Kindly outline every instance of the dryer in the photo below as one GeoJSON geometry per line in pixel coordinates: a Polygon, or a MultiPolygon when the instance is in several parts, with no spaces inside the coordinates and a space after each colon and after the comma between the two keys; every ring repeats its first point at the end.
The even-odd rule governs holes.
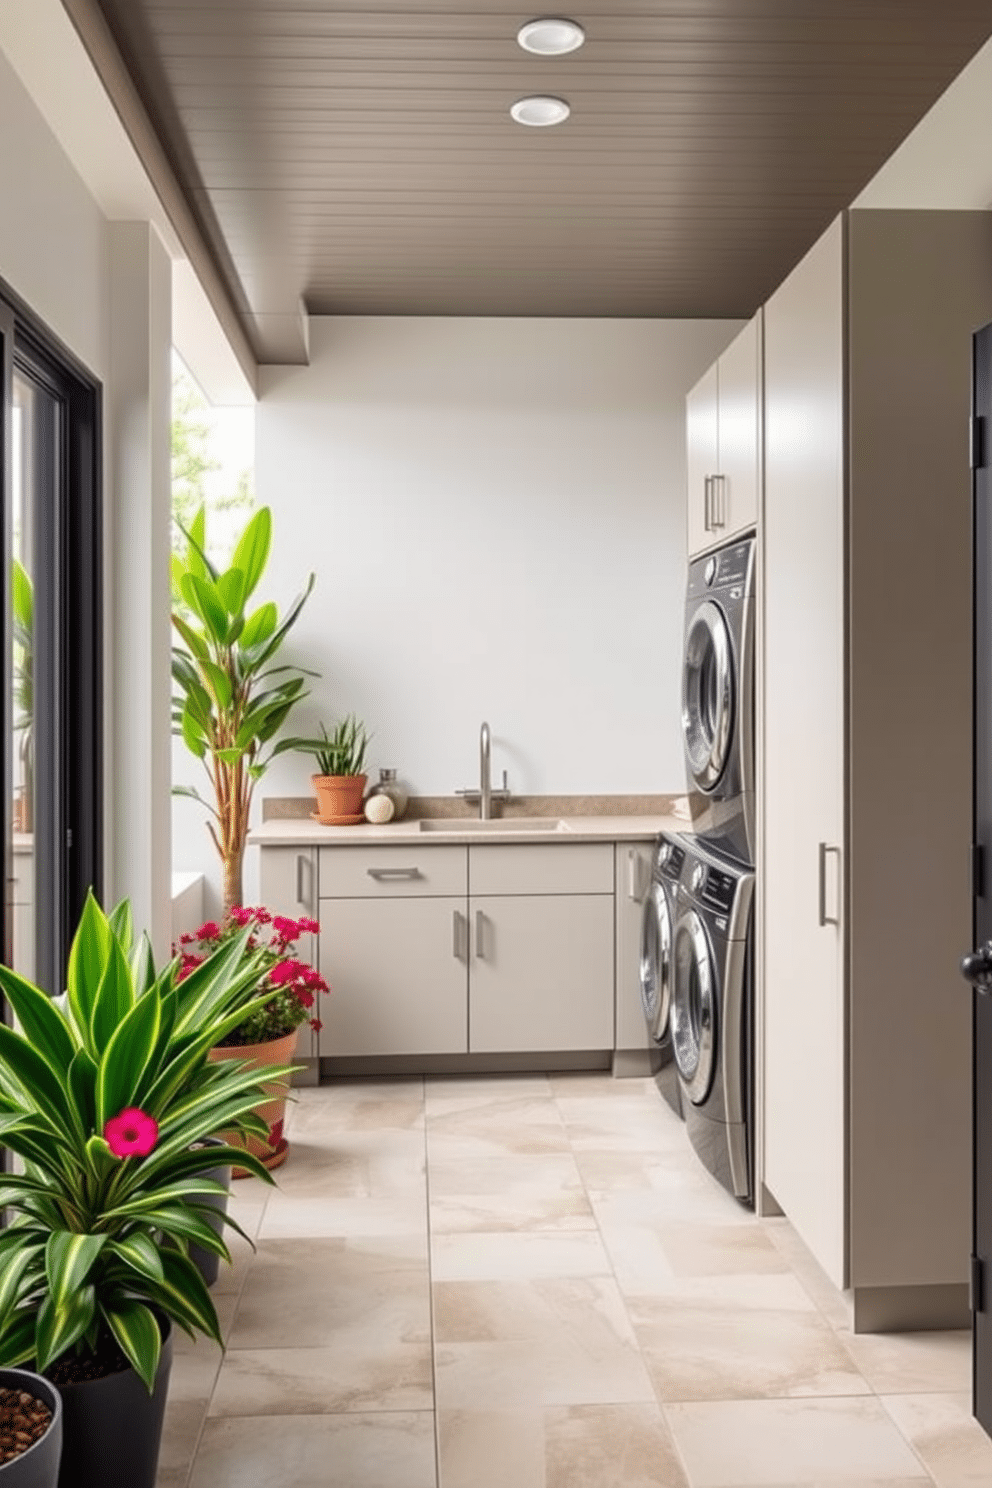
{"type": "Polygon", "coordinates": [[[755,595],[755,539],[752,535],[690,562],[685,612],[681,715],[688,790],[694,833],[721,852],[749,866],[755,862],[754,663],[755,595]]]}
{"type": "Polygon", "coordinates": [[[749,1206],[753,1206],[753,916],[754,874],[685,834],[672,953],[671,1041],[682,1088],[682,1102],[688,1137],[704,1165],[730,1193],[749,1206]]]}
{"type": "Polygon", "coordinates": [[[662,834],[654,847],[650,888],[644,900],[640,947],[640,988],[642,1005],[652,1043],[655,1078],[664,1099],[677,1114],[682,1115],[680,1085],[671,1042],[672,958],[675,925],[678,913],[678,886],[687,850],[677,834],[662,834]]]}

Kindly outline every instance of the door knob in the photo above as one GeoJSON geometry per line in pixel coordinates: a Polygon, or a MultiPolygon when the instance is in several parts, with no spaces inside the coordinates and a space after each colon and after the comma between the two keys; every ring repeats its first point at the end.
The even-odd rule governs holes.
{"type": "Polygon", "coordinates": [[[992,939],[981,948],[962,958],[960,969],[963,977],[980,992],[985,993],[992,989],[992,939]]]}

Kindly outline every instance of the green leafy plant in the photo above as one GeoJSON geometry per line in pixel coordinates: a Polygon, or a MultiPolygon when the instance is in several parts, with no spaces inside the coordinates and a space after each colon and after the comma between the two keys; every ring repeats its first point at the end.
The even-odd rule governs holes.
{"type": "Polygon", "coordinates": [[[0,985],[18,1021],[20,1032],[0,1023],[0,1141],[23,1161],[22,1174],[0,1174],[0,1203],[13,1217],[0,1234],[0,1366],[31,1365],[41,1373],[71,1354],[101,1357],[113,1340],[151,1391],[161,1348],[160,1318],[170,1319],[193,1337],[200,1331],[221,1342],[216,1309],[188,1249],[192,1242],[229,1260],[227,1246],[207,1220],[219,1212],[207,1202],[224,1188],[205,1174],[218,1165],[236,1162],[269,1183],[265,1168],[240,1147],[196,1145],[220,1131],[265,1137],[267,1127],[253,1112],[272,1079],[288,1076],[289,1068],[256,1070],[239,1061],[208,1063],[209,1050],[237,1027],[246,1014],[245,990],[259,981],[260,960],[247,950],[249,926],[177,984],[172,962],[157,977],[146,935],[134,945],[130,909],[125,901],[109,919],[89,895],[71,949],[65,998],[55,1001],[7,967],[0,966],[0,985]]]}
{"type": "Polygon", "coordinates": [[[349,714],[329,735],[323,722],[319,725],[321,729],[321,738],[294,738],[283,742],[285,747],[314,755],[317,766],[317,773],[330,776],[356,776],[363,773],[367,748],[371,737],[353,713],[349,714]]]}
{"type": "Polygon", "coordinates": [[[276,755],[292,744],[272,742],[291,710],[306,694],[306,669],[272,664],[314,585],[314,574],[281,621],[275,604],[267,602],[249,611],[247,605],[264,572],[270,550],[272,526],[270,509],[265,506],[250,519],[236,545],[230,567],[220,574],[205,555],[205,514],[202,507],[186,533],[186,552],[172,555],[173,624],[180,640],[173,648],[173,725],[192,754],[203,763],[212,788],[212,801],[205,800],[194,787],[174,786],[174,793],[195,799],[209,811],[208,829],[222,861],[224,910],[242,902],[242,868],[254,787],[276,755]]]}

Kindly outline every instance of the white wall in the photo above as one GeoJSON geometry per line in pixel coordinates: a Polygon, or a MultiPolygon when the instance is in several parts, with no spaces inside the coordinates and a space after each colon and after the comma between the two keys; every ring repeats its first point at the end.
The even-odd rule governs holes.
{"type": "MultiPolygon", "coordinates": [[[[318,584],[292,636],[291,656],[321,672],[293,732],[356,710],[374,733],[370,765],[394,764],[416,794],[445,794],[478,781],[478,732],[484,717],[493,729],[493,775],[505,768],[516,793],[669,792],[683,789],[678,713],[685,540],[684,396],[739,327],[733,322],[348,317],[313,320],[310,367],[264,367],[256,416],[258,498],[275,512],[275,541],[264,593],[284,607],[314,569],[318,584]]],[[[203,867],[217,881],[200,811],[178,802],[174,814],[177,867],[203,867]]],[[[280,757],[259,789],[275,795],[307,795],[310,766],[302,755],[280,757]]]]}
{"type": "MultiPolygon", "coordinates": [[[[169,740],[167,717],[162,716],[155,738],[148,729],[134,730],[130,708],[133,695],[121,684],[134,660],[133,642],[150,624],[115,624],[114,605],[133,556],[126,541],[132,518],[149,496],[153,466],[168,475],[168,289],[158,244],[158,289],[148,280],[148,294],[130,297],[128,315],[146,316],[144,360],[132,358],[128,366],[111,352],[113,309],[121,310],[120,278],[111,272],[112,229],[5,56],[0,51],[0,136],[8,146],[0,152],[0,276],[104,387],[105,640],[106,708],[105,878],[108,897],[139,892],[134,911],[141,924],[167,926],[170,907],[167,897],[170,856],[167,767],[169,740]],[[140,479],[135,479],[133,419],[114,419],[114,409],[148,409],[149,387],[161,384],[166,416],[140,479]],[[124,766],[131,778],[143,779],[149,800],[142,820],[124,811],[114,785],[124,766]],[[115,841],[145,858],[144,881],[150,883],[152,861],[158,888],[143,893],[125,861],[115,862],[115,841]]],[[[161,574],[167,575],[167,555],[160,553],[161,574]]],[[[142,597],[147,606],[151,598],[146,584],[142,597]]],[[[144,224],[145,241],[154,231],[144,224]]],[[[167,666],[167,645],[161,666],[167,666]]]]}

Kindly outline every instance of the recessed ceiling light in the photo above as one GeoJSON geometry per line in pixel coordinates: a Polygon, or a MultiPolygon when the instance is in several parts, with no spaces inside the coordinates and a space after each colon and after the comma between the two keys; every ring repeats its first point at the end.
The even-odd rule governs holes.
{"type": "Polygon", "coordinates": [[[532,96],[520,99],[512,105],[510,111],[514,120],[521,124],[531,126],[547,126],[559,124],[569,117],[570,105],[562,99],[545,96],[532,96]]]}
{"type": "Polygon", "coordinates": [[[543,56],[562,55],[577,49],[583,44],[585,37],[584,29],[572,20],[553,18],[541,18],[525,24],[518,32],[517,39],[520,46],[526,50],[543,56]]]}

